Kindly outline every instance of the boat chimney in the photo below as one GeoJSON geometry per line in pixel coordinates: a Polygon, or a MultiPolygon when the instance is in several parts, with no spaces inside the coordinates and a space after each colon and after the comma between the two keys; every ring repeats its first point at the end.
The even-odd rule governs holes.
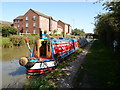
{"type": "Polygon", "coordinates": [[[40,27],[39,32],[40,39],[42,39],[42,31],[40,27]]]}

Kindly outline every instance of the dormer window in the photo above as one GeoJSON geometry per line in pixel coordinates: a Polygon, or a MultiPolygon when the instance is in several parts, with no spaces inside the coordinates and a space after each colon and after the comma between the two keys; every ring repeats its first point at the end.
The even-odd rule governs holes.
{"type": "Polygon", "coordinates": [[[28,17],[26,17],[26,20],[28,20],[28,17]]]}
{"type": "Polygon", "coordinates": [[[36,16],[33,16],[33,20],[36,20],[36,16]]]}

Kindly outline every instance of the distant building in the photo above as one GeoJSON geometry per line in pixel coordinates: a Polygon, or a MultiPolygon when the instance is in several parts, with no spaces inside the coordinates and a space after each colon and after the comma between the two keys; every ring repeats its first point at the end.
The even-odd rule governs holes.
{"type": "Polygon", "coordinates": [[[70,35],[72,30],[71,26],[69,25],[71,24],[68,24],[60,20],[58,21],[58,25],[60,25],[63,29],[64,34],[70,35]]]}
{"type": "MultiPolygon", "coordinates": [[[[47,34],[52,34],[54,30],[56,30],[58,34],[62,34],[63,30],[67,31],[64,33],[71,33],[71,32],[70,28],[68,28],[69,30],[64,29],[64,24],[62,27],[61,24],[57,23],[59,22],[55,20],[50,16],[48,16],[37,11],[32,9],[29,9],[24,15],[16,17],[13,21],[14,26],[17,27],[20,33],[32,33],[36,34],[34,33],[39,33],[39,29],[40,27],[43,32],[46,31],[47,31],[47,34]]],[[[67,26],[70,27],[70,25],[67,26]]]]}
{"type": "Polygon", "coordinates": [[[63,27],[59,25],[57,27],[57,34],[63,34],[63,27]]]}

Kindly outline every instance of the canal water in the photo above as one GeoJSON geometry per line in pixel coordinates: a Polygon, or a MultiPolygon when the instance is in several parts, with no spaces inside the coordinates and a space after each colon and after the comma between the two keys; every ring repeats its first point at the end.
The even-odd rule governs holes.
{"type": "Polygon", "coordinates": [[[22,66],[19,65],[19,58],[25,56],[29,56],[29,54],[30,54],[28,49],[27,46],[22,47],[8,48],[6,48],[0,49],[2,50],[1,54],[2,53],[0,57],[2,60],[0,60],[0,64],[2,64],[2,75],[1,73],[2,77],[2,88],[22,88],[26,80],[26,69],[22,66]]]}

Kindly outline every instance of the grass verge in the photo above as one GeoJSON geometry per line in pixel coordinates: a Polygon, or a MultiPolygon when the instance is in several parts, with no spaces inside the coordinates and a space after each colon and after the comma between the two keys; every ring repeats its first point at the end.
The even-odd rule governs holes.
{"type": "Polygon", "coordinates": [[[84,78],[85,73],[87,73],[90,83],[90,85],[94,88],[118,88],[120,85],[119,81],[120,79],[120,66],[119,55],[117,55],[117,54],[113,52],[113,50],[108,47],[98,40],[96,40],[93,44],[93,45],[89,51],[86,57],[85,56],[85,61],[81,66],[77,73],[75,74],[77,75],[74,80],[73,83],[73,87],[80,87],[80,82],[82,85],[83,76],[84,78]]]}

